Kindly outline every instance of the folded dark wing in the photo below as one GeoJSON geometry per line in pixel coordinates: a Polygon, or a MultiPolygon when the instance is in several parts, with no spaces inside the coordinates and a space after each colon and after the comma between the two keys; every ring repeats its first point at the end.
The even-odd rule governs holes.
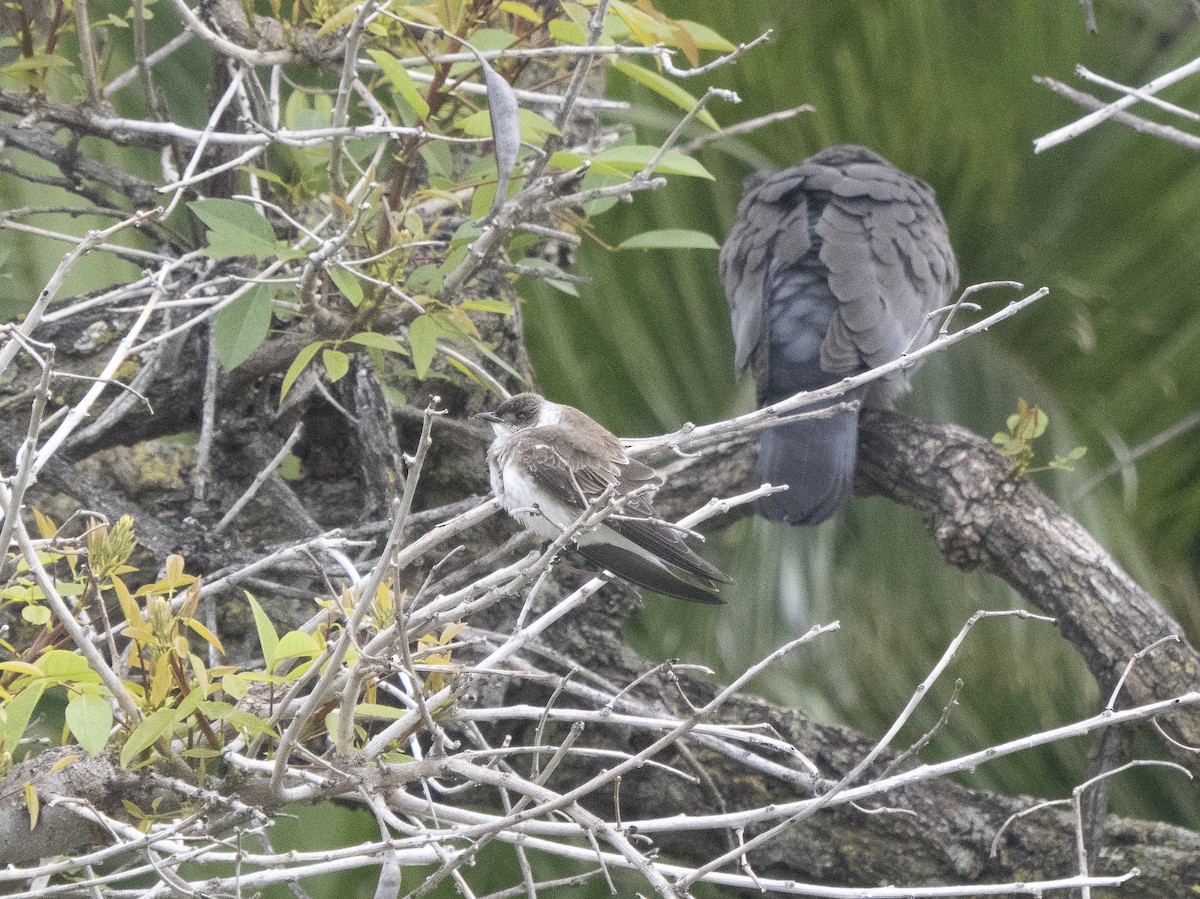
{"type": "MultiPolygon", "coordinates": [[[[531,429],[522,439],[519,459],[534,484],[565,507],[580,515],[611,486],[614,496],[624,496],[647,487],[656,489],[663,483],[653,469],[628,456],[614,437],[601,453],[596,452],[597,440],[588,434],[578,434],[569,429],[550,427],[531,429]]],[[[694,552],[686,543],[683,533],[659,518],[648,494],[628,498],[620,510],[607,518],[605,524],[622,536],[665,562],[707,582],[728,583],[729,578],[694,552]]]]}
{"type": "Polygon", "coordinates": [[[712,584],[732,582],[730,578],[693,551],[686,543],[683,533],[669,524],[654,516],[654,509],[650,508],[648,518],[630,510],[610,516],[606,521],[607,525],[619,534],[670,565],[712,584]]]}
{"type": "Polygon", "coordinates": [[[591,435],[581,435],[570,429],[555,427],[532,428],[521,434],[514,449],[515,460],[534,483],[564,506],[581,512],[612,486],[617,494],[626,494],[647,486],[657,489],[662,482],[653,469],[628,457],[616,439],[598,440],[590,439],[591,435]]]}
{"type": "Polygon", "coordinates": [[[695,583],[676,573],[652,556],[643,556],[615,544],[595,543],[579,547],[579,552],[598,566],[608,570],[626,580],[659,593],[698,603],[723,604],[713,585],[695,583]]]}

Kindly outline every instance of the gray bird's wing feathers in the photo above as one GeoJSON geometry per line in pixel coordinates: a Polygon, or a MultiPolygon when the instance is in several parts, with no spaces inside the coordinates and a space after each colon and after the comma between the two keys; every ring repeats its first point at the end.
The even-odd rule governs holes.
{"type": "MultiPolygon", "coordinates": [[[[772,302],[820,304],[835,300],[819,350],[819,368],[833,380],[893,360],[910,347],[924,346],[933,332],[927,313],[947,303],[958,281],[958,269],[932,189],[863,147],[830,147],[791,168],[759,180],[739,205],[738,221],[721,251],[720,274],[731,307],[738,371],[753,367],[764,399],[770,354],[778,341],[771,338],[772,302]],[[797,280],[815,276],[823,276],[828,290],[798,290],[797,280]]],[[[895,377],[890,392],[902,392],[907,381],[895,377]]]]}

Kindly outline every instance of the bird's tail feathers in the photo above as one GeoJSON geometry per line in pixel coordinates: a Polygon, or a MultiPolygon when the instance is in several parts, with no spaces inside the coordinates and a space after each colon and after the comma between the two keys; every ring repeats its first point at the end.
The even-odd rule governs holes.
{"type": "Polygon", "coordinates": [[[724,604],[717,593],[715,584],[701,584],[673,571],[664,564],[651,556],[639,554],[612,543],[593,543],[577,547],[580,553],[594,563],[635,584],[662,594],[694,602],[708,604],[724,604]]]}
{"type": "Polygon", "coordinates": [[[851,410],[826,418],[809,419],[779,426],[763,432],[758,465],[759,484],[788,485],[788,490],[757,500],[759,514],[772,521],[785,521],[794,525],[813,525],[826,519],[851,498],[857,446],[858,411],[851,410]]]}

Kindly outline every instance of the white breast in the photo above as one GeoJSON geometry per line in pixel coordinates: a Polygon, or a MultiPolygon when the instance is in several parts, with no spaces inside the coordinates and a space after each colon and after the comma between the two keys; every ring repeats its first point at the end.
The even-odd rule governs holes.
{"type": "Polygon", "coordinates": [[[499,498],[504,509],[524,526],[543,539],[554,539],[559,536],[562,529],[572,523],[576,517],[569,509],[548,500],[519,466],[513,464],[510,451],[511,438],[501,436],[493,443],[488,455],[490,479],[493,492],[499,498]]]}

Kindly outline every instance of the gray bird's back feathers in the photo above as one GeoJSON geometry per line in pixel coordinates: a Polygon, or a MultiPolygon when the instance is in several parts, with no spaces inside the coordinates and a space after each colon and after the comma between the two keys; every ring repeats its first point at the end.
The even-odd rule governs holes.
{"type": "MultiPolygon", "coordinates": [[[[720,253],[720,274],[731,309],[737,370],[754,372],[760,406],[775,403],[799,391],[819,388],[885,363],[927,343],[934,332],[928,313],[948,304],[958,281],[958,270],[945,225],[931,188],[864,147],[835,145],[784,171],[749,178],[736,223],[720,253]]],[[[789,491],[761,500],[758,511],[771,519],[811,525],[825,519],[850,497],[857,441],[857,412],[842,412],[828,419],[796,422],[764,432],[759,467],[760,483],[789,484],[789,491]]],[[[886,405],[909,388],[903,372],[875,381],[868,389],[843,397],[886,405]]]]}

